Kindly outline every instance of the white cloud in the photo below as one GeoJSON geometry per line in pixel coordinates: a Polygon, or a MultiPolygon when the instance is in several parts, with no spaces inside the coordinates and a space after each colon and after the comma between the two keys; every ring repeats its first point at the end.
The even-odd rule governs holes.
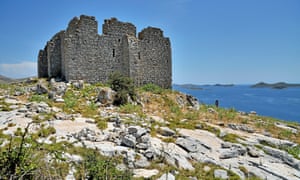
{"type": "Polygon", "coordinates": [[[37,64],[36,62],[28,61],[24,61],[19,63],[13,64],[0,64],[0,74],[11,78],[23,78],[28,77],[37,76],[37,64]]]}

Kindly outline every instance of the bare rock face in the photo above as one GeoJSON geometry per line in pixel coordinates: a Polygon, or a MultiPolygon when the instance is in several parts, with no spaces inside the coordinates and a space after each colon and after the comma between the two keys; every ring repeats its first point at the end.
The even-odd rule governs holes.
{"type": "Polygon", "coordinates": [[[51,91],[55,92],[55,95],[59,96],[63,96],[65,93],[67,89],[67,84],[64,82],[56,82],[55,79],[52,78],[50,81],[50,83],[49,83],[51,91]]]}
{"type": "Polygon", "coordinates": [[[184,149],[188,152],[197,152],[202,151],[200,152],[205,152],[209,150],[210,149],[204,146],[203,145],[199,140],[189,137],[186,138],[177,138],[176,143],[176,144],[184,149]]]}
{"type": "Polygon", "coordinates": [[[83,89],[84,85],[84,81],[82,80],[75,80],[77,81],[72,81],[71,83],[73,86],[74,87],[77,89],[83,89]]]}
{"type": "Polygon", "coordinates": [[[175,180],[175,176],[173,174],[169,173],[166,173],[164,174],[159,178],[156,180],[175,180]]]}
{"type": "Polygon", "coordinates": [[[189,95],[186,95],[186,98],[188,102],[192,107],[194,110],[199,110],[200,107],[198,99],[193,96],[189,95]]]}
{"type": "Polygon", "coordinates": [[[273,148],[272,147],[264,146],[263,149],[266,153],[272,156],[281,160],[285,163],[296,169],[300,170],[300,160],[299,160],[295,158],[291,155],[284,151],[273,148]]]}
{"type": "Polygon", "coordinates": [[[167,127],[160,127],[159,129],[159,133],[164,136],[174,136],[175,135],[175,131],[174,131],[171,129],[167,127]]]}
{"type": "Polygon", "coordinates": [[[135,147],[136,143],[136,138],[132,135],[129,134],[129,135],[124,136],[122,139],[122,144],[128,147],[133,147],[131,148],[135,147]]]}
{"type": "Polygon", "coordinates": [[[215,170],[214,171],[214,177],[217,178],[224,179],[228,179],[228,176],[227,171],[221,169],[217,169],[215,170]]]}
{"type": "Polygon", "coordinates": [[[115,99],[116,92],[114,91],[110,88],[108,88],[104,87],[104,88],[99,89],[99,92],[97,97],[97,101],[104,105],[109,105],[113,104],[113,103],[115,99]]]}
{"type": "Polygon", "coordinates": [[[49,90],[46,84],[41,81],[40,80],[37,84],[36,89],[36,93],[39,94],[44,94],[49,92],[49,90]]]}

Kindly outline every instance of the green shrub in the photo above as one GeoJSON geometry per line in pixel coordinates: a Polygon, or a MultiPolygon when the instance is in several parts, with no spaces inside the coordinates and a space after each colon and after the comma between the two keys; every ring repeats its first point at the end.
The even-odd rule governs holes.
{"type": "Polygon", "coordinates": [[[236,139],[240,138],[238,135],[229,133],[224,136],[220,138],[223,139],[225,141],[234,143],[238,143],[238,140],[236,139]]]}
{"type": "Polygon", "coordinates": [[[294,156],[296,159],[300,159],[300,145],[292,147],[287,147],[286,151],[290,154],[294,156]]]}
{"type": "Polygon", "coordinates": [[[137,105],[127,104],[123,104],[125,105],[121,105],[120,108],[120,112],[123,113],[141,113],[142,111],[142,107],[137,105]]]}
{"type": "Polygon", "coordinates": [[[45,102],[49,99],[44,95],[41,95],[36,94],[32,95],[29,99],[29,101],[34,102],[32,101],[37,102],[45,102]]]}
{"type": "Polygon", "coordinates": [[[134,85],[133,80],[117,72],[114,73],[113,73],[109,76],[109,80],[108,82],[110,86],[113,90],[117,92],[114,102],[115,105],[122,105],[128,103],[128,98],[129,96],[132,100],[136,100],[136,94],[134,85]]]}
{"type": "Polygon", "coordinates": [[[20,129],[19,132],[21,132],[21,141],[18,143],[15,142],[11,136],[11,138],[8,147],[1,148],[0,153],[0,176],[9,179],[30,179],[34,178],[32,172],[37,168],[37,164],[33,163],[32,162],[30,155],[33,146],[25,146],[26,144],[26,138],[25,138],[28,131],[29,125],[25,128],[25,132],[23,134],[20,129]]]}
{"type": "Polygon", "coordinates": [[[76,179],[124,179],[128,180],[132,179],[132,173],[128,171],[121,171],[117,170],[116,165],[121,162],[119,161],[117,157],[113,158],[103,157],[100,153],[95,150],[88,150],[84,155],[84,159],[81,165],[79,165],[76,176],[76,179]]]}
{"type": "Polygon", "coordinates": [[[95,118],[95,120],[96,124],[99,129],[103,129],[102,130],[107,128],[107,120],[99,117],[95,118]]]}
{"type": "Polygon", "coordinates": [[[78,98],[73,92],[72,90],[68,90],[64,95],[64,99],[65,105],[67,108],[72,108],[77,104],[78,98]]]}
{"type": "Polygon", "coordinates": [[[39,130],[37,134],[38,134],[39,137],[47,137],[52,134],[55,134],[56,133],[56,129],[53,127],[50,126],[46,128],[43,127],[39,130]]]}

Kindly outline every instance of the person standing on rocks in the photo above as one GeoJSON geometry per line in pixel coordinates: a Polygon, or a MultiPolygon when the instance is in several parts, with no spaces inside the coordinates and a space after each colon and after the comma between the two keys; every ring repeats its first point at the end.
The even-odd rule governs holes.
{"type": "Polygon", "coordinates": [[[218,109],[219,103],[219,101],[217,99],[215,102],[215,105],[218,109]]]}

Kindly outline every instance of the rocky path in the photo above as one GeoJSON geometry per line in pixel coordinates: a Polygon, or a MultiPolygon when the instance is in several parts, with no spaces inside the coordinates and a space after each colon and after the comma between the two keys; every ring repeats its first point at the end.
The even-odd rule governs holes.
{"type": "MultiPolygon", "coordinates": [[[[280,145],[295,146],[296,144],[286,140],[281,140],[263,135],[210,124],[210,126],[220,129],[221,132],[235,134],[243,138],[237,143],[225,142],[213,133],[200,129],[176,129],[176,132],[166,127],[158,127],[160,130],[156,136],[150,136],[150,130],[149,123],[139,123],[139,125],[128,125],[123,123],[129,117],[135,117],[135,114],[102,113],[103,117],[110,119],[107,129],[101,130],[97,128],[94,119],[81,117],[81,115],[75,114],[71,115],[63,113],[61,109],[54,107],[50,107],[45,103],[29,102],[23,102],[11,97],[0,97],[4,102],[10,105],[11,111],[0,111],[0,129],[4,129],[3,133],[13,135],[18,128],[24,128],[37,116],[42,119],[44,114],[53,113],[55,118],[45,121],[40,124],[36,122],[31,128],[31,132],[38,131],[42,124],[46,126],[54,127],[56,131],[54,135],[58,142],[65,140],[76,144],[73,145],[96,149],[106,156],[112,156],[119,155],[124,157],[125,161],[124,165],[132,169],[135,177],[142,177],[147,178],[159,173],[159,169],[150,169],[152,161],[161,158],[170,165],[178,168],[192,171],[195,169],[192,162],[197,161],[203,163],[211,163],[219,166],[227,170],[230,170],[239,175],[242,180],[249,176],[254,175],[264,179],[283,179],[300,180],[300,161],[284,151],[267,146],[263,146],[261,142],[267,142],[271,144],[280,145]],[[164,138],[173,138],[175,142],[164,142],[164,138]],[[263,148],[257,148],[259,146],[263,148]]],[[[223,179],[227,179],[227,171],[220,169],[215,170],[215,177],[219,177],[223,179]]],[[[52,143],[47,138],[41,138],[41,142],[52,143]]],[[[110,108],[103,109],[103,112],[109,112],[114,111],[110,108]]],[[[67,177],[72,180],[72,174],[67,177]]],[[[170,173],[170,177],[175,176],[170,173]]],[[[161,121],[165,121],[161,117],[161,121]]],[[[166,174],[161,177],[162,179],[166,174]]]]}

